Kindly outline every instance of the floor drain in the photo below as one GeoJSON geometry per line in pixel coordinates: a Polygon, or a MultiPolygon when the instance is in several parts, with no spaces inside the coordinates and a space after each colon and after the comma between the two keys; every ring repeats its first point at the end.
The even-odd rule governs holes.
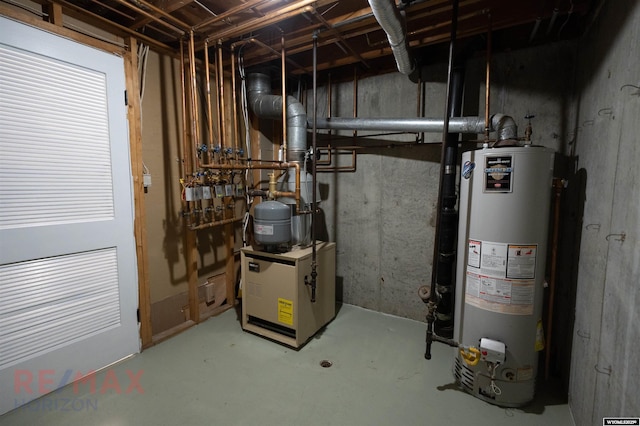
{"type": "Polygon", "coordinates": [[[320,365],[324,368],[328,368],[332,366],[332,362],[328,360],[322,360],[320,363],[320,365]]]}

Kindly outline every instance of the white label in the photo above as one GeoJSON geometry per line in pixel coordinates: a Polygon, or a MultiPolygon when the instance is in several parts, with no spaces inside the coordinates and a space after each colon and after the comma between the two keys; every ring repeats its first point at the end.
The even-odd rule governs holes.
{"type": "Polygon", "coordinates": [[[506,278],[507,254],[507,244],[488,242],[484,241],[482,245],[481,260],[481,272],[483,275],[497,278],[506,278]]]}
{"type": "Polygon", "coordinates": [[[514,315],[532,315],[535,295],[535,270],[537,250],[537,244],[509,244],[469,239],[468,244],[468,257],[465,287],[465,303],[489,311],[514,315]]]}
{"type": "Polygon", "coordinates": [[[534,302],[535,290],[535,281],[531,280],[517,280],[499,279],[476,274],[471,272],[467,272],[465,303],[486,310],[499,313],[518,315],[532,315],[534,302]]]}
{"type": "Polygon", "coordinates": [[[272,235],[274,234],[274,230],[273,225],[255,225],[254,230],[256,234],[263,235],[272,235]]]}
{"type": "Polygon", "coordinates": [[[472,240],[468,240],[468,266],[476,268],[480,268],[481,254],[482,244],[480,241],[472,240]]]}
{"type": "Polygon", "coordinates": [[[507,273],[507,277],[521,279],[533,279],[535,276],[537,245],[509,245],[508,248],[507,273]]]}
{"type": "Polygon", "coordinates": [[[480,290],[481,280],[479,275],[467,271],[466,292],[468,294],[479,298],[480,294],[480,290]]]}
{"type": "Polygon", "coordinates": [[[211,187],[207,186],[203,186],[205,187],[202,187],[203,193],[203,199],[207,200],[212,199],[211,187]]]}

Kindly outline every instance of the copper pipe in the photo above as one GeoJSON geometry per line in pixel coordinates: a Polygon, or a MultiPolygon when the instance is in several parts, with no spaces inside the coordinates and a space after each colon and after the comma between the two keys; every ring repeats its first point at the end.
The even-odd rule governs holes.
{"type": "Polygon", "coordinates": [[[251,0],[230,9],[222,13],[206,20],[193,27],[195,30],[199,30],[204,27],[223,20],[233,15],[260,5],[271,0],[251,0]]]}
{"type": "Polygon", "coordinates": [[[187,127],[187,113],[186,90],[186,81],[184,53],[184,45],[183,40],[180,40],[180,53],[181,75],[182,106],[182,120],[183,136],[182,140],[183,144],[183,174],[185,177],[192,174],[191,165],[191,156],[188,149],[189,145],[187,142],[188,138],[187,127]]]}
{"type": "Polygon", "coordinates": [[[219,86],[218,90],[219,104],[219,112],[221,124],[220,140],[221,148],[224,151],[226,140],[226,118],[225,114],[224,93],[224,82],[223,63],[222,44],[220,40],[218,43],[218,72],[219,86]]]}
{"type": "Polygon", "coordinates": [[[281,55],[282,91],[282,158],[285,162],[287,159],[287,106],[286,81],[286,77],[285,56],[286,58],[285,46],[284,33],[281,36],[281,47],[282,51],[281,55]]]}
{"type": "Polygon", "coordinates": [[[207,150],[207,157],[209,161],[213,161],[213,155],[212,151],[213,145],[213,115],[211,99],[210,71],[209,56],[208,51],[209,47],[207,42],[205,41],[204,53],[205,59],[206,85],[207,96],[208,126],[208,138],[209,146],[207,150]]]}
{"type": "MultiPolygon", "coordinates": [[[[182,138],[183,148],[183,157],[182,168],[184,179],[188,179],[192,175],[191,156],[189,149],[187,124],[186,79],[184,53],[184,44],[182,38],[180,41],[180,54],[181,72],[182,118],[182,122],[183,134],[182,138]]],[[[190,204],[185,198],[181,197],[182,210],[183,212],[190,211],[190,204]]],[[[186,227],[190,226],[190,216],[186,216],[185,221],[186,227]]]]}
{"type": "Polygon", "coordinates": [[[555,293],[558,256],[558,246],[560,223],[561,199],[563,187],[563,179],[555,178],[553,184],[555,190],[553,231],[552,235],[551,250],[552,248],[551,256],[548,308],[546,334],[545,363],[545,379],[548,380],[550,372],[551,348],[553,316],[555,293]]]}
{"type": "Polygon", "coordinates": [[[200,141],[199,132],[199,115],[197,97],[197,84],[195,52],[194,32],[190,31],[189,51],[190,55],[189,61],[191,76],[191,103],[192,109],[191,113],[192,121],[192,149],[194,149],[193,154],[193,165],[197,164],[197,145],[200,141]]]}
{"type": "Polygon", "coordinates": [[[234,155],[237,155],[239,151],[240,135],[239,122],[237,113],[236,74],[236,69],[235,64],[236,60],[235,55],[235,51],[232,47],[231,54],[231,63],[232,89],[231,87],[232,94],[233,116],[234,124],[233,143],[234,151],[234,155]]]}
{"type": "Polygon", "coordinates": [[[216,39],[225,40],[247,34],[301,14],[311,12],[313,8],[309,5],[317,0],[304,0],[302,1],[282,8],[269,13],[265,16],[241,23],[232,27],[209,35],[207,39],[216,39]]]}
{"type": "MultiPolygon", "coordinates": [[[[185,31],[167,22],[157,18],[157,17],[141,8],[138,7],[132,3],[128,2],[124,0],[113,0],[118,3],[123,5],[144,16],[155,21],[156,22],[177,33],[180,35],[184,35],[185,31]]],[[[136,1],[146,6],[151,5],[143,1],[137,0],[136,1]]],[[[182,24],[183,28],[189,28],[189,26],[185,24],[180,21],[177,21],[182,24]]],[[[161,12],[168,16],[172,16],[163,11],[161,12]]]]}
{"type": "MultiPolygon", "coordinates": [[[[162,9],[157,7],[151,3],[144,0],[135,0],[135,2],[140,4],[150,9],[154,12],[186,30],[191,30],[191,26],[172,15],[166,12],[162,9]]],[[[162,23],[162,22],[158,17],[151,15],[149,18],[157,22],[162,23]]],[[[133,8],[133,5],[129,3],[128,6],[133,8]]]]}
{"type": "MultiPolygon", "coordinates": [[[[217,52],[214,55],[214,77],[216,84],[216,109],[217,115],[216,113],[217,123],[217,138],[218,144],[222,143],[221,125],[220,118],[220,95],[219,97],[220,89],[219,87],[220,83],[220,79],[218,65],[218,61],[219,63],[217,52]]],[[[221,145],[219,149],[222,149],[221,145]]]]}
{"type": "Polygon", "coordinates": [[[316,164],[319,165],[328,166],[332,164],[332,152],[334,148],[332,148],[330,144],[326,148],[324,147],[318,147],[316,152],[320,153],[324,148],[327,152],[327,159],[325,160],[316,160],[316,164]]]}
{"type": "MultiPolygon", "coordinates": [[[[357,109],[358,101],[357,103],[358,89],[358,81],[357,70],[354,66],[353,92],[353,117],[357,119],[357,109]]],[[[357,138],[357,130],[353,130],[353,139],[357,138]]]]}
{"type": "MultiPolygon", "coordinates": [[[[417,107],[416,105],[417,113],[417,117],[422,117],[423,115],[423,91],[424,85],[422,80],[419,76],[417,86],[417,107]]],[[[420,133],[416,133],[416,142],[419,142],[423,137],[420,133]]]]}
{"type": "Polygon", "coordinates": [[[301,200],[300,193],[301,182],[300,171],[300,163],[274,162],[256,160],[259,162],[266,162],[272,164],[259,164],[255,165],[250,163],[246,165],[224,164],[200,164],[199,167],[215,170],[249,170],[253,169],[274,170],[286,170],[291,168],[295,168],[295,183],[296,187],[294,192],[277,191],[276,196],[293,197],[296,201],[296,213],[306,213],[301,209],[300,200],[301,200]]]}
{"type": "Polygon", "coordinates": [[[489,12],[488,17],[487,44],[486,67],[486,91],[485,98],[486,96],[485,107],[485,143],[489,140],[490,129],[491,125],[490,112],[490,90],[491,82],[490,84],[491,62],[491,51],[492,47],[491,44],[492,24],[491,15],[489,12]]]}
{"type": "Polygon", "coordinates": [[[205,223],[206,224],[202,224],[195,226],[191,226],[190,225],[189,230],[198,230],[205,229],[217,226],[231,223],[239,221],[241,221],[245,218],[241,217],[233,217],[235,218],[223,219],[218,221],[205,223]]]}
{"type": "MultiPolygon", "coordinates": [[[[328,76],[327,89],[327,104],[328,102],[327,109],[327,117],[330,118],[332,117],[332,90],[331,75],[329,72],[328,76]]],[[[328,130],[328,135],[329,141],[331,140],[332,130],[328,130]]]]}
{"type": "Polygon", "coordinates": [[[357,156],[356,149],[351,149],[351,166],[343,166],[323,167],[319,167],[315,170],[318,172],[357,172],[357,156]]]}

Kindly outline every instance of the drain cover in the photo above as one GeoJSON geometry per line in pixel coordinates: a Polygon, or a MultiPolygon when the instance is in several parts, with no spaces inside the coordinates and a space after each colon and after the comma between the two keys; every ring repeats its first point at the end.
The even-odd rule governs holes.
{"type": "Polygon", "coordinates": [[[332,362],[328,360],[322,360],[320,363],[320,365],[324,368],[328,368],[332,366],[332,362]]]}

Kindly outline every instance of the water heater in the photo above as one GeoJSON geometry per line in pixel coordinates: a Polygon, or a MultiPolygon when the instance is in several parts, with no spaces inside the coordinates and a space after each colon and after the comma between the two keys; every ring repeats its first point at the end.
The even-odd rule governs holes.
{"type": "Polygon", "coordinates": [[[460,217],[458,239],[454,338],[462,346],[454,351],[454,374],[457,382],[463,389],[479,398],[501,406],[514,407],[523,405],[533,400],[538,364],[538,352],[543,348],[542,323],[543,295],[554,152],[540,146],[515,147],[486,148],[463,153],[460,183],[460,217]]]}

